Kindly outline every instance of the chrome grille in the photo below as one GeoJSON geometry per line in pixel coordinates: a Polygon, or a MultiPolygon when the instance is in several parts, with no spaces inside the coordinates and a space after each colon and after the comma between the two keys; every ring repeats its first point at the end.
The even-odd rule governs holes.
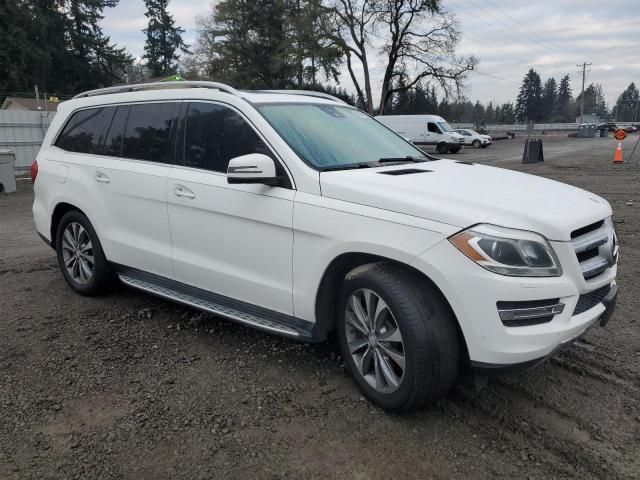
{"type": "Polygon", "coordinates": [[[606,219],[575,230],[571,234],[572,242],[584,279],[589,280],[598,277],[617,262],[617,240],[611,219],[606,219]]]}

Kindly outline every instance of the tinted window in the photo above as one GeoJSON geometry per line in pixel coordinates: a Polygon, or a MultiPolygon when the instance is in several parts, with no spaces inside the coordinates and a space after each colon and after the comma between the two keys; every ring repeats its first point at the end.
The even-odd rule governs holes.
{"type": "Polygon", "coordinates": [[[119,106],[117,109],[112,121],[105,139],[102,155],[120,157],[122,152],[122,141],[127,118],[129,110],[129,106],[119,106]]]}
{"type": "Polygon", "coordinates": [[[175,103],[152,103],[148,104],[131,105],[125,130],[122,148],[122,157],[166,163],[171,161],[170,149],[171,141],[170,137],[172,125],[176,119],[177,111],[179,104],[175,103]]]}
{"type": "Polygon", "coordinates": [[[73,152],[94,154],[99,152],[100,146],[104,133],[104,131],[114,111],[114,107],[106,107],[104,108],[94,108],[79,111],[73,114],[58,138],[55,145],[62,149],[73,152]]]}
{"type": "Polygon", "coordinates": [[[441,133],[435,123],[429,122],[428,125],[428,131],[434,133],[441,133]]]}
{"type": "Polygon", "coordinates": [[[231,158],[251,153],[260,153],[271,156],[270,151],[247,122],[236,112],[224,106],[206,103],[190,103],[188,109],[186,120],[184,158],[184,166],[200,168],[226,173],[228,163],[231,158]]]}

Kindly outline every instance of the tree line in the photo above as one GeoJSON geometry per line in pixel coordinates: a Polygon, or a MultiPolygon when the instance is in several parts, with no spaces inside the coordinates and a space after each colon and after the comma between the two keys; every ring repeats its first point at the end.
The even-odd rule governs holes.
{"type": "MultiPolygon", "coordinates": [[[[169,0],[145,0],[147,26],[142,33],[145,37],[144,54],[138,61],[104,34],[100,24],[107,9],[117,6],[120,0],[0,0],[0,34],[4,40],[0,52],[0,102],[3,94],[32,92],[35,84],[41,91],[62,96],[121,83],[133,83],[180,73],[186,79],[210,79],[229,83],[237,88],[314,89],[333,94],[370,113],[437,113],[452,121],[481,123],[548,122],[572,122],[579,113],[581,94],[574,99],[567,74],[560,79],[550,78],[544,82],[533,68],[524,76],[516,102],[499,104],[471,102],[462,95],[465,81],[478,64],[476,57],[455,55],[461,32],[455,16],[443,6],[442,0],[226,0],[214,3],[209,12],[199,19],[197,40],[191,46],[182,41],[184,30],[176,25],[168,10],[169,0]],[[379,102],[374,101],[373,57],[382,73],[379,102]],[[340,86],[342,70],[354,87],[352,94],[340,86]]],[[[632,120],[635,114],[639,93],[633,82],[620,96],[611,111],[606,105],[601,85],[591,83],[584,91],[584,111],[605,118],[611,115],[622,121],[632,120]]]]}

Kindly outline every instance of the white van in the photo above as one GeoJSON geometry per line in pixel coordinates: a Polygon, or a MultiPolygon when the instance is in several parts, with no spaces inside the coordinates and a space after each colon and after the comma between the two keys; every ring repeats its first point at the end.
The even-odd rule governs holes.
{"type": "Polygon", "coordinates": [[[452,153],[456,153],[461,149],[464,142],[464,137],[455,131],[442,117],[434,115],[383,115],[375,117],[376,119],[400,135],[408,139],[416,145],[436,145],[436,151],[441,154],[452,153]]]}

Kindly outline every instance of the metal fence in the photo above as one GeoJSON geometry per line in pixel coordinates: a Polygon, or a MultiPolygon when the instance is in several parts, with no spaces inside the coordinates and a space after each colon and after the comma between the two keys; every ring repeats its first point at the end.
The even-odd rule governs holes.
{"type": "Polygon", "coordinates": [[[54,112],[18,111],[0,110],[0,148],[9,149],[14,152],[16,163],[16,173],[23,171],[28,170],[35,159],[42,142],[45,134],[55,114],[54,112]]]}
{"type": "MultiPolygon", "coordinates": [[[[565,131],[578,130],[578,123],[538,123],[533,125],[533,131],[552,131],[563,130],[565,131]]],[[[527,131],[528,124],[488,124],[483,127],[489,131],[503,131],[518,132],[527,131]]],[[[458,123],[452,122],[451,125],[454,128],[467,128],[472,129],[476,127],[473,123],[458,123]]],[[[621,128],[631,126],[633,122],[620,122],[615,124],[621,128]]]]}

